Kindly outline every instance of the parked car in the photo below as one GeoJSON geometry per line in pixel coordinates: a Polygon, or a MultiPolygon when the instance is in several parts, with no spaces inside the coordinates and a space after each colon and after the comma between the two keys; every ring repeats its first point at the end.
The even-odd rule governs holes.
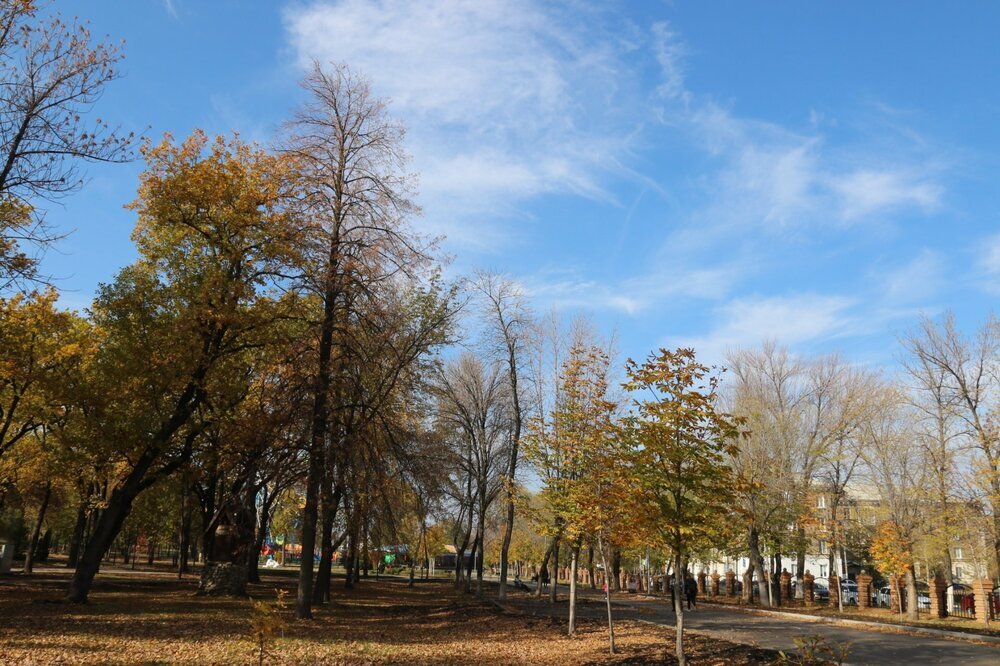
{"type": "MultiPolygon", "coordinates": [[[[887,586],[879,588],[874,600],[876,605],[880,607],[891,607],[891,588],[887,586]]],[[[917,593],[917,605],[919,609],[927,610],[930,609],[930,599],[929,592],[925,585],[925,589],[918,588],[917,593]]],[[[901,592],[904,598],[906,597],[906,591],[904,587],[901,592]]]]}
{"type": "Polygon", "coordinates": [[[842,580],[841,585],[842,597],[845,604],[849,604],[858,605],[858,587],[856,582],[851,580],[842,580]]]}

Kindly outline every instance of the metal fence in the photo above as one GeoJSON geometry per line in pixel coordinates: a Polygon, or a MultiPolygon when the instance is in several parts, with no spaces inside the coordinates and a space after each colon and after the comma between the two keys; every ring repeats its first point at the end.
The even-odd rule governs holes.
{"type": "Polygon", "coordinates": [[[971,588],[967,586],[959,584],[955,584],[948,587],[946,591],[948,602],[948,611],[951,616],[971,619],[975,619],[975,596],[971,588]]]}

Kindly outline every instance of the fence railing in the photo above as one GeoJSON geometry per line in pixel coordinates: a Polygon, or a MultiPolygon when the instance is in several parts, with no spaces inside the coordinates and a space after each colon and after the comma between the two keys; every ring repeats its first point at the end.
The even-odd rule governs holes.
{"type": "Polygon", "coordinates": [[[946,593],[946,597],[948,604],[948,613],[952,616],[971,619],[975,619],[976,615],[975,610],[975,596],[971,588],[964,585],[954,585],[947,588],[946,593]]]}

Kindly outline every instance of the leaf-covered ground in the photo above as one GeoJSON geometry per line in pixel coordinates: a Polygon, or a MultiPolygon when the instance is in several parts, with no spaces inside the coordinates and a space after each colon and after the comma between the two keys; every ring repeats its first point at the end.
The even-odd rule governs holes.
{"type": "MultiPolygon", "coordinates": [[[[317,609],[315,621],[297,621],[285,610],[289,625],[265,658],[267,664],[616,664],[674,663],[670,630],[626,621],[617,627],[619,655],[607,655],[605,627],[595,621],[583,621],[578,637],[565,637],[565,622],[506,613],[493,604],[454,593],[445,582],[418,583],[412,590],[402,581],[369,579],[350,592],[336,581],[334,604],[317,609]]],[[[171,573],[113,571],[102,573],[87,605],[61,603],[69,573],[48,568],[30,579],[20,576],[0,577],[0,664],[138,664],[161,663],[200,664],[256,664],[259,656],[250,637],[250,600],[195,597],[195,578],[179,581],[171,573]]],[[[734,665],[772,663],[775,653],[694,636],[690,640],[691,664],[734,665]]],[[[250,590],[254,599],[273,599],[277,587],[294,592],[291,576],[273,575],[250,590]]]]}

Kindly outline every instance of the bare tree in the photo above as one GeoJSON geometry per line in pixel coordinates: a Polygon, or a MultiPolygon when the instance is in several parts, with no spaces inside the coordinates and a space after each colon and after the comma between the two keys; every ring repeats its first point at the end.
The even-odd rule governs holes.
{"type": "Polygon", "coordinates": [[[471,353],[466,352],[444,368],[439,380],[439,415],[460,431],[467,445],[465,460],[468,467],[468,489],[473,493],[469,516],[470,526],[472,513],[476,516],[475,558],[477,565],[477,595],[482,595],[483,563],[486,534],[486,517],[494,501],[503,490],[512,446],[512,422],[507,379],[503,375],[503,364],[499,362],[486,365],[471,353]]]}
{"type": "Polygon", "coordinates": [[[964,437],[959,415],[962,404],[955,392],[948,389],[949,374],[925,356],[905,357],[902,363],[910,380],[910,404],[915,414],[916,436],[930,467],[932,482],[928,494],[935,507],[934,516],[937,526],[935,533],[938,538],[937,548],[941,572],[950,583],[955,581],[950,544],[951,538],[956,532],[949,506],[955,498],[951,488],[959,471],[959,448],[964,437]]]}
{"type": "Polygon", "coordinates": [[[321,488],[332,475],[326,473],[325,443],[330,427],[330,396],[340,355],[334,341],[343,333],[356,302],[376,298],[377,285],[427,266],[427,246],[409,229],[407,219],[419,212],[412,200],[414,178],[404,170],[408,159],[402,148],[403,128],[387,116],[385,102],[372,96],[368,81],[352,73],[345,65],[323,66],[316,61],[302,84],[308,95],[307,102],[287,126],[283,149],[299,164],[302,190],[301,216],[308,229],[309,246],[303,271],[305,287],[319,298],[323,309],[317,328],[317,353],[305,507],[303,511],[302,546],[304,555],[301,561],[296,609],[299,618],[310,618],[313,592],[313,551],[315,547],[321,488]]]}
{"type": "Polygon", "coordinates": [[[64,21],[58,14],[46,20],[39,16],[37,4],[29,0],[0,0],[0,287],[19,278],[30,278],[35,275],[36,261],[20,245],[25,242],[43,247],[57,238],[33,210],[35,199],[54,199],[81,187],[80,161],[121,162],[132,159],[135,136],[99,118],[88,122],[86,115],[99,100],[107,84],[119,76],[117,67],[123,56],[118,46],[92,41],[87,25],[64,21]]]}
{"type": "Polygon", "coordinates": [[[524,418],[525,406],[522,399],[521,373],[525,362],[524,356],[531,339],[532,318],[522,292],[515,282],[493,273],[482,272],[477,275],[475,285],[484,300],[484,316],[491,341],[506,364],[506,376],[509,384],[511,431],[511,442],[508,467],[504,481],[507,500],[506,519],[500,552],[499,600],[505,600],[508,570],[508,557],[515,519],[515,500],[516,478],[520,441],[524,418]]]}
{"type": "Polygon", "coordinates": [[[923,490],[927,482],[927,467],[920,448],[912,446],[913,432],[905,416],[905,397],[895,387],[885,387],[879,406],[865,427],[862,436],[866,441],[865,460],[870,477],[880,496],[880,509],[883,518],[891,523],[902,541],[901,547],[909,550],[909,565],[906,572],[907,610],[911,617],[916,618],[918,600],[912,560],[912,545],[925,531],[925,506],[923,490]]]}
{"type": "Polygon", "coordinates": [[[994,571],[1000,570],[1000,434],[997,429],[996,412],[1000,395],[1000,323],[992,315],[985,321],[975,337],[970,339],[957,330],[954,315],[949,313],[938,323],[926,317],[922,318],[916,330],[903,338],[902,344],[913,359],[912,365],[933,371],[940,382],[939,392],[944,405],[956,409],[963,424],[962,430],[970,439],[978,455],[984,489],[992,511],[994,571]]]}

